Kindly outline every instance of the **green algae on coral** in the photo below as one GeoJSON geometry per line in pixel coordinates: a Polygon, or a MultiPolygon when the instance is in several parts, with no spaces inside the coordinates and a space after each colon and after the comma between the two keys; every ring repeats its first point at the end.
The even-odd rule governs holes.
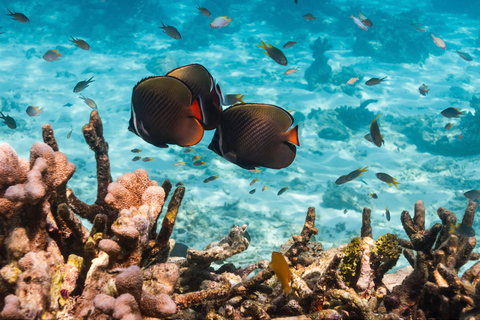
{"type": "Polygon", "coordinates": [[[360,260],[361,258],[360,248],[361,244],[361,239],[358,237],[354,237],[343,251],[345,255],[342,262],[342,265],[339,271],[340,276],[347,286],[350,283],[357,274],[360,260]]]}

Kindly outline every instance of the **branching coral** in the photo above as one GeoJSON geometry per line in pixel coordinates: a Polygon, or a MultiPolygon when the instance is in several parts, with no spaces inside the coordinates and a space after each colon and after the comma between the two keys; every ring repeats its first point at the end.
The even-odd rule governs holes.
{"type": "MultiPolygon", "coordinates": [[[[166,198],[172,187],[167,179],[160,188],[143,169],[128,173],[111,182],[107,154],[108,146],[103,138],[100,119],[94,110],[84,132],[87,141],[96,155],[99,191],[96,203],[88,206],[76,198],[65,186],[76,168],[59,149],[50,125],[42,127],[45,143],[37,143],[31,148],[30,161],[20,159],[8,144],[0,144],[0,246],[0,318],[5,319],[140,319],[145,318],[198,319],[343,319],[458,318],[474,312],[480,303],[480,261],[459,276],[457,271],[469,261],[480,258],[473,250],[476,244],[475,238],[449,233],[450,225],[458,220],[455,214],[443,208],[437,212],[441,222],[425,229],[425,210],[422,201],[416,203],[413,219],[406,210],[401,214],[401,220],[409,240],[400,239],[396,235],[386,234],[373,241],[369,209],[364,207],[360,235],[348,244],[325,250],[320,243],[310,241],[319,232],[315,224],[315,208],[309,207],[301,234],[292,236],[279,250],[287,261],[291,275],[291,290],[286,293],[267,259],[240,269],[227,262],[215,271],[210,264],[246,251],[250,243],[245,237],[246,225],[232,227],[228,235],[201,250],[189,249],[186,258],[168,257],[175,241],[171,237],[185,192],[183,187],[175,188],[158,233],[156,227],[166,198]],[[402,270],[394,275],[384,275],[396,264],[402,250],[414,270],[402,270]],[[82,224],[77,214],[94,222],[90,233],[82,224]]],[[[476,203],[470,201],[461,222],[467,226],[473,226],[476,203]]]]}

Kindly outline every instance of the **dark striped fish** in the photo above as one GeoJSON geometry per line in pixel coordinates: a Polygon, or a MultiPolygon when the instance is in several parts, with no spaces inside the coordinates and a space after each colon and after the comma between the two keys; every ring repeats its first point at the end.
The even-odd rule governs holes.
{"type": "Polygon", "coordinates": [[[251,171],[260,166],[269,168],[278,169],[284,168],[290,165],[296,157],[296,148],[294,144],[299,145],[298,132],[298,125],[287,132],[294,122],[292,115],[285,110],[273,105],[263,104],[254,104],[249,103],[233,105],[222,113],[222,121],[217,130],[208,148],[231,162],[251,171]]]}
{"type": "Polygon", "coordinates": [[[184,82],[189,87],[192,92],[192,99],[198,101],[202,115],[203,120],[202,124],[205,130],[212,130],[216,128],[220,121],[220,115],[222,111],[221,102],[221,92],[219,86],[215,84],[215,82],[212,76],[205,67],[199,64],[192,64],[190,65],[182,66],[167,73],[167,76],[176,78],[184,82]]]}
{"type": "Polygon", "coordinates": [[[85,41],[81,39],[77,38],[76,40],[72,35],[71,38],[73,39],[68,41],[75,43],[76,46],[80,48],[87,51],[92,49],[91,48],[90,45],[85,41]]]}
{"type": "Polygon", "coordinates": [[[381,115],[380,113],[372,122],[370,125],[370,136],[371,142],[375,144],[377,147],[381,147],[382,143],[384,143],[383,137],[380,132],[379,126],[378,125],[377,120],[381,115]]]}
{"type": "Polygon", "coordinates": [[[77,93],[82,91],[89,86],[90,83],[96,81],[94,80],[93,79],[93,75],[90,79],[78,82],[75,86],[73,90],[74,93],[77,93]]]}
{"type": "Polygon", "coordinates": [[[201,124],[202,116],[198,103],[192,100],[192,93],[186,84],[175,78],[162,76],[146,78],[140,81],[133,89],[131,107],[131,118],[129,122],[129,130],[136,134],[149,143],[161,148],[165,148],[170,144],[174,144],[186,147],[197,144],[203,136],[204,131],[201,124]]]}

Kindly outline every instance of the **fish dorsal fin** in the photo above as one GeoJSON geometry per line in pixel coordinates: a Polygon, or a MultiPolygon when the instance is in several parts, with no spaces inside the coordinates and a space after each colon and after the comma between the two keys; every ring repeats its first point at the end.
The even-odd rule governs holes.
{"type": "Polygon", "coordinates": [[[245,104],[237,104],[226,109],[224,112],[231,111],[246,111],[248,110],[274,120],[281,128],[285,132],[293,125],[294,119],[292,115],[285,110],[277,106],[268,104],[243,103],[245,104]]]}

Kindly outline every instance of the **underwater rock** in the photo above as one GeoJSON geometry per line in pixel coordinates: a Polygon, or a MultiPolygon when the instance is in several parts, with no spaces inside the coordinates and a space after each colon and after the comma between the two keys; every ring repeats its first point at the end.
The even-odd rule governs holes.
{"type": "Polygon", "coordinates": [[[427,41],[425,33],[417,32],[412,28],[405,25],[405,21],[418,21],[418,17],[415,11],[408,11],[396,14],[392,14],[384,11],[377,10],[369,13],[369,18],[373,21],[389,20],[383,27],[377,29],[374,25],[372,32],[357,32],[352,47],[353,54],[357,56],[367,56],[379,61],[396,64],[401,63],[415,63],[424,62],[429,56],[429,54],[441,54],[431,50],[430,41],[427,41]]]}

